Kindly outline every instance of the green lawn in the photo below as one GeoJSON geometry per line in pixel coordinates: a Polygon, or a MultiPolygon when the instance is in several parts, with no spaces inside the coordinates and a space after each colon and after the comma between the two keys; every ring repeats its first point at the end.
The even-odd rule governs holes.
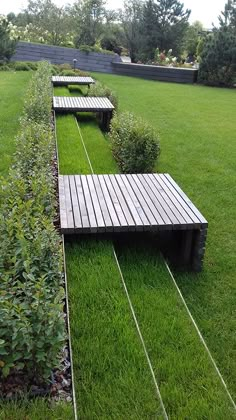
{"type": "MultiPolygon", "coordinates": [[[[234,414],[229,400],[177,294],[162,261],[150,247],[145,251],[147,244],[138,249],[131,243],[127,246],[121,243],[116,245],[121,265],[152,361],[168,413],[175,418],[189,418],[194,412],[195,418],[234,418],[234,414]]],[[[107,278],[104,272],[104,266],[111,270],[115,263],[108,259],[102,243],[96,243],[96,252],[94,252],[92,242],[86,246],[83,242],[66,246],[70,302],[72,315],[72,344],[74,352],[77,397],[80,415],[92,416],[95,411],[101,416],[105,416],[107,406],[112,405],[115,414],[122,397],[126,398],[126,392],[120,394],[121,382],[115,383],[116,400],[110,401],[111,389],[106,387],[107,376],[99,374],[101,368],[94,349],[94,340],[97,335],[96,331],[100,331],[99,339],[103,342],[104,337],[112,343],[114,332],[110,321],[104,331],[103,318],[98,316],[96,323],[93,317],[100,313],[98,305],[104,306],[102,298],[106,292],[105,285],[111,284],[110,290],[113,291],[115,274],[107,278]],[[99,281],[100,293],[93,285],[93,280],[106,278],[105,283],[99,281]],[[89,378],[84,376],[84,369],[88,364],[91,368],[89,378]],[[87,334],[87,322],[90,326],[91,321],[94,334],[87,334]],[[100,255],[100,267],[96,258],[96,254],[100,255]],[[88,310],[92,302],[92,318],[88,310]],[[86,410],[83,406],[83,401],[87,401],[86,410]],[[86,250],[86,258],[82,257],[86,250]],[[85,289],[84,278],[87,280],[85,289]],[[81,341],[82,349],[78,348],[81,341]],[[86,397],[89,389],[89,398],[86,397]]],[[[156,105],[155,93],[160,96],[159,90],[163,92],[162,99],[168,101],[168,94],[164,95],[164,91],[171,92],[176,103],[181,88],[194,91],[195,86],[183,86],[103,75],[97,77],[106,80],[108,85],[115,88],[119,95],[121,109],[129,109],[139,108],[141,116],[148,104],[153,110],[152,124],[160,125],[161,142],[163,151],[157,170],[169,172],[180,182],[176,172],[170,170],[170,161],[168,169],[164,169],[165,148],[171,148],[168,141],[170,114],[156,105]],[[160,121],[154,120],[157,114],[160,121]],[[167,131],[165,140],[164,126],[167,131]],[[139,105],[139,94],[142,100],[139,105]],[[176,88],[176,98],[173,92],[176,88]]],[[[79,116],[80,129],[95,173],[117,172],[117,168],[112,160],[109,143],[90,117],[85,120],[79,116]]],[[[63,161],[62,173],[71,173],[69,161],[71,157],[68,149],[67,156],[61,156],[60,152],[72,139],[66,139],[58,129],[59,152],[60,162],[63,161]]],[[[79,142],[80,137],[78,132],[78,137],[73,137],[73,154],[78,150],[76,167],[76,159],[74,159],[73,174],[86,164],[86,155],[79,152],[81,146],[79,142]]],[[[118,356],[110,344],[109,349],[102,347],[102,357],[110,359],[110,370],[106,368],[108,378],[111,370],[115,375],[118,356]]],[[[187,275],[188,281],[195,286],[202,277],[195,275],[187,275]]],[[[120,418],[128,418],[131,414],[127,407],[120,418]]],[[[183,159],[188,166],[188,158],[182,148],[181,165],[183,159]]],[[[205,88],[212,95],[215,90],[202,87],[196,87],[203,93],[205,88]]],[[[188,137],[188,148],[191,152],[195,144],[190,147],[191,137],[188,137]]],[[[171,120],[179,121],[172,109],[171,120]]],[[[194,200],[194,188],[189,191],[185,189],[194,200]]],[[[146,399],[143,403],[148,413],[149,403],[146,399]]],[[[136,406],[140,405],[139,396],[137,392],[136,406]]],[[[182,125],[186,119],[182,108],[182,125]]],[[[175,133],[171,132],[172,136],[180,137],[175,133]]],[[[65,117],[57,117],[58,122],[65,117]]],[[[207,269],[207,260],[206,261],[204,274],[207,269]]],[[[87,167],[83,173],[89,173],[87,167]]],[[[178,274],[180,279],[186,276],[178,274]]],[[[190,100],[187,109],[192,105],[190,100]]],[[[133,335],[129,335],[128,343],[133,335]]],[[[191,128],[191,121],[187,122],[191,128]]],[[[223,311],[220,316],[225,317],[223,311]]],[[[116,317],[119,319],[119,310],[116,317]]],[[[219,364],[220,370],[224,367],[219,364]]],[[[224,94],[229,94],[225,89],[224,94]]],[[[149,393],[149,399],[153,395],[149,393]]]]}
{"type": "MultiPolygon", "coordinates": [[[[0,72],[0,88],[1,92],[0,99],[0,113],[1,117],[0,130],[0,175],[7,176],[15,148],[15,143],[14,139],[17,133],[19,125],[19,119],[22,115],[24,98],[24,93],[27,89],[27,86],[32,74],[31,72],[0,72]]],[[[62,420],[66,419],[71,420],[74,418],[73,410],[71,404],[61,403],[56,405],[49,402],[45,399],[25,399],[12,402],[0,401],[0,420],[40,420],[44,419],[51,420],[62,420]]]]}
{"type": "Polygon", "coordinates": [[[27,84],[31,77],[32,72],[20,72],[16,73],[10,72],[4,72],[0,71],[0,110],[1,114],[0,121],[0,157],[1,161],[0,170],[0,175],[5,176],[8,172],[11,161],[15,148],[14,138],[17,132],[20,117],[22,113],[24,94],[27,88],[27,84]]]}
{"type": "Polygon", "coordinates": [[[236,299],[236,258],[235,254],[236,244],[236,172],[235,168],[236,156],[235,136],[236,128],[235,112],[236,108],[236,94],[235,90],[147,81],[134,78],[100,74],[95,74],[96,78],[107,84],[119,94],[120,110],[131,110],[137,114],[141,115],[155,127],[160,134],[162,150],[160,160],[156,168],[158,172],[168,172],[177,182],[199,208],[207,219],[209,223],[207,246],[204,269],[200,275],[175,273],[180,288],[198,324],[234,398],[236,398],[236,336],[235,332],[236,328],[235,303],[236,299]]]}

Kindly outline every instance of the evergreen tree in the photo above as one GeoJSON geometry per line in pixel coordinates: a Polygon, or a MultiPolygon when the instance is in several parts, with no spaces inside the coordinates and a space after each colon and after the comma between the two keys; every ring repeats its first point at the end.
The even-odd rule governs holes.
{"type": "Polygon", "coordinates": [[[124,31],[126,44],[125,46],[128,50],[132,61],[136,61],[139,57],[139,53],[142,39],[141,20],[142,15],[143,5],[142,1],[138,0],[128,0],[124,5],[124,10],[120,12],[120,18],[122,25],[124,31]]]}
{"type": "Polygon", "coordinates": [[[233,85],[236,81],[236,38],[235,15],[234,1],[229,0],[225,6],[225,10],[219,18],[220,26],[219,30],[215,28],[212,34],[208,35],[203,47],[199,72],[199,81],[207,84],[229,86],[233,85]]]}
{"type": "Polygon", "coordinates": [[[188,21],[191,11],[189,10],[184,10],[184,5],[177,0],[147,0],[144,6],[142,24],[142,33],[144,34],[143,43],[143,51],[149,59],[153,58],[154,51],[157,47],[161,50],[167,50],[172,49],[174,54],[177,55],[181,52],[184,42],[184,36],[188,26],[188,21]]]}

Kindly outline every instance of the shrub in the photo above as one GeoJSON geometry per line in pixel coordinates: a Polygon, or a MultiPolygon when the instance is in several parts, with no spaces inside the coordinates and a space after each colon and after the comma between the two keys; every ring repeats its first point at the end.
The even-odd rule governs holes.
{"type": "Polygon", "coordinates": [[[156,131],[140,118],[139,118],[128,112],[115,115],[111,122],[111,129],[109,136],[111,141],[113,154],[122,172],[127,173],[144,173],[151,172],[154,168],[156,160],[160,152],[159,139],[156,131]]]}
{"type": "Polygon", "coordinates": [[[26,94],[24,109],[24,115],[27,120],[31,120],[35,122],[49,124],[51,117],[51,104],[52,100],[51,95],[51,69],[49,63],[45,62],[40,62],[38,70],[33,76],[31,80],[29,88],[26,94]]]}
{"type": "Polygon", "coordinates": [[[14,69],[17,71],[30,71],[31,69],[27,63],[25,62],[16,62],[14,66],[14,69]]]}
{"type": "Polygon", "coordinates": [[[236,35],[230,28],[224,27],[209,35],[205,41],[202,49],[199,72],[198,75],[198,81],[210,85],[231,86],[235,83],[236,75],[236,35]]]}
{"type": "Polygon", "coordinates": [[[115,92],[114,93],[111,89],[99,82],[95,82],[97,83],[91,85],[90,89],[88,91],[88,96],[95,97],[107,97],[113,105],[117,111],[118,107],[118,98],[115,92]]]}
{"type": "Polygon", "coordinates": [[[51,130],[50,120],[51,110],[51,72],[49,63],[40,63],[39,68],[32,80],[26,96],[24,112],[19,133],[17,137],[14,163],[7,180],[1,182],[0,213],[0,275],[1,279],[0,288],[0,370],[3,377],[15,372],[20,371],[27,374],[28,378],[38,382],[48,380],[52,369],[60,365],[58,356],[65,338],[65,326],[63,312],[63,300],[64,296],[62,266],[62,255],[61,240],[55,229],[53,222],[55,211],[54,183],[51,165],[54,151],[54,140],[51,130]],[[37,101],[40,93],[43,97],[46,105],[37,101]],[[33,105],[33,111],[28,102],[33,105]]]}
{"type": "Polygon", "coordinates": [[[75,71],[73,70],[64,70],[60,72],[60,75],[65,76],[75,76],[77,75],[75,71]]]}
{"type": "Polygon", "coordinates": [[[11,56],[14,54],[16,45],[16,40],[12,39],[11,27],[7,18],[6,16],[0,15],[0,60],[6,61],[10,60],[11,56]]]}

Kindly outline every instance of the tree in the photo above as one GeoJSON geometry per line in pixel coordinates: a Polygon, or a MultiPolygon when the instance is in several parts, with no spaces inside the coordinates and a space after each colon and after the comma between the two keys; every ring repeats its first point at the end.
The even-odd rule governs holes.
{"type": "Polygon", "coordinates": [[[120,11],[120,18],[124,32],[126,44],[125,46],[128,50],[132,61],[136,61],[138,57],[140,51],[140,47],[142,38],[141,27],[141,19],[142,15],[143,5],[142,1],[136,0],[128,0],[124,5],[124,10],[120,11]]]}
{"type": "Polygon", "coordinates": [[[181,51],[183,47],[185,33],[188,27],[188,21],[191,11],[188,9],[184,10],[184,5],[177,0],[147,0],[144,6],[142,24],[142,33],[144,34],[143,41],[143,49],[149,59],[153,57],[154,52],[157,47],[161,50],[167,50],[172,49],[174,54],[178,55],[181,51]]]}
{"type": "Polygon", "coordinates": [[[50,43],[53,45],[58,45],[65,44],[68,37],[68,33],[71,29],[71,23],[69,13],[69,9],[62,7],[58,7],[50,0],[29,0],[27,8],[24,12],[27,17],[28,15],[28,21],[36,28],[35,32],[38,38],[41,33],[41,38],[45,40],[45,42],[50,43]]]}
{"type": "Polygon", "coordinates": [[[106,14],[105,9],[105,4],[104,0],[82,0],[74,4],[73,11],[72,13],[74,17],[76,28],[77,34],[75,38],[75,44],[77,48],[81,45],[85,45],[94,46],[98,40],[102,32],[102,23],[104,18],[106,14]]]}
{"type": "Polygon", "coordinates": [[[188,26],[185,37],[185,44],[184,46],[187,56],[196,56],[197,54],[197,49],[200,39],[202,35],[201,35],[203,31],[203,26],[201,22],[199,21],[195,21],[194,23],[188,26]]]}
{"type": "Polygon", "coordinates": [[[11,27],[8,20],[5,16],[0,15],[0,61],[8,61],[14,53],[15,52],[16,40],[12,39],[11,38],[11,27]]]}
{"type": "Polygon", "coordinates": [[[219,18],[220,25],[219,29],[215,28],[212,34],[208,35],[204,43],[201,57],[201,61],[199,71],[199,81],[208,84],[230,86],[236,82],[236,37],[235,14],[235,2],[228,0],[224,11],[219,18]]]}

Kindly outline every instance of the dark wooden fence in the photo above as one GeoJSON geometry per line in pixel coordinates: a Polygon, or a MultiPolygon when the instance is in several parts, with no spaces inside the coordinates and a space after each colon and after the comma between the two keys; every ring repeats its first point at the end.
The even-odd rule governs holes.
{"type": "Polygon", "coordinates": [[[54,64],[70,63],[73,67],[73,59],[77,60],[76,66],[82,70],[117,74],[143,78],[146,79],[182,83],[195,83],[197,80],[198,69],[193,69],[175,68],[147,65],[128,63],[122,61],[122,57],[116,54],[107,54],[91,52],[88,53],[82,52],[77,49],[53,46],[23,42],[19,42],[17,46],[15,55],[12,58],[13,61],[39,61],[45,59],[54,64]]]}

